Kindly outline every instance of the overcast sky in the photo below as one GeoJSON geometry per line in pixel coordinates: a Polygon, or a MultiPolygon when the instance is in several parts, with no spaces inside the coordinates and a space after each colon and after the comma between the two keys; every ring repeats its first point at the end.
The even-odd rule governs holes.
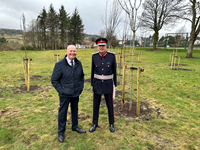
{"type": "Polygon", "coordinates": [[[20,18],[22,14],[23,13],[24,13],[26,20],[26,24],[29,24],[32,19],[36,19],[40,12],[41,12],[44,6],[47,12],[48,12],[50,4],[52,3],[55,10],[58,13],[61,6],[62,4],[67,12],[71,14],[70,15],[74,12],[75,8],[77,8],[80,15],[85,26],[85,32],[91,34],[99,34],[100,30],[103,29],[103,24],[101,20],[101,16],[102,16],[105,10],[104,11],[105,4],[105,0],[100,1],[96,0],[0,0],[0,28],[20,29],[20,18]]]}
{"type": "MultiPolygon", "coordinates": [[[[98,34],[98,36],[100,32],[104,27],[101,18],[102,16],[105,12],[106,0],[0,0],[0,28],[19,29],[20,29],[20,19],[23,12],[26,20],[26,24],[29,24],[32,19],[36,19],[40,12],[41,12],[44,6],[47,12],[48,12],[50,4],[52,3],[55,10],[58,13],[61,6],[62,5],[64,6],[67,13],[72,14],[75,8],[77,8],[80,15],[85,26],[85,33],[90,34],[98,34]]],[[[160,32],[160,37],[166,33],[173,32],[177,32],[178,28],[180,28],[184,26],[184,22],[180,22],[182,23],[177,27],[173,29],[166,31],[163,28],[160,32]]],[[[141,30],[137,30],[137,35],[145,36],[145,35],[141,30]]],[[[186,24],[186,31],[189,32],[190,30],[190,24],[186,24]]],[[[146,37],[148,33],[150,32],[146,32],[146,37]]],[[[109,0],[109,2],[111,1],[113,0],[109,0]]]]}

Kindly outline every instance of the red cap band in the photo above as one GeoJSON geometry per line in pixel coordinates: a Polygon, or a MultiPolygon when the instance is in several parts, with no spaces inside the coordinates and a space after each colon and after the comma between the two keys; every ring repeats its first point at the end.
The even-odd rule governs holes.
{"type": "Polygon", "coordinates": [[[97,44],[102,43],[106,43],[106,41],[102,40],[100,41],[98,41],[97,44]]]}

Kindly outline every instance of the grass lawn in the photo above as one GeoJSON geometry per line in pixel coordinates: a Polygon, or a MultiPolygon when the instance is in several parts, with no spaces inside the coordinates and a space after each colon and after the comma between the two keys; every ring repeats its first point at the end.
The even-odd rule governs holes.
{"type": "MultiPolygon", "coordinates": [[[[88,132],[85,134],[79,134],[71,130],[71,120],[70,109],[68,110],[67,123],[64,143],[59,143],[57,139],[57,119],[59,104],[58,94],[51,84],[50,79],[54,65],[53,58],[54,50],[50,51],[28,51],[28,57],[32,58],[31,65],[31,85],[29,93],[26,91],[22,61],[21,55],[24,56],[24,51],[4,51],[0,53],[0,149],[11,149],[16,150],[27,149],[36,150],[41,149],[86,150],[114,150],[130,150],[134,149],[138,150],[177,149],[186,149],[196,150],[200,149],[200,58],[200,50],[193,50],[193,56],[197,58],[189,59],[185,58],[187,50],[178,49],[178,56],[181,56],[179,70],[171,70],[169,64],[169,57],[173,50],[171,49],[163,49],[155,51],[145,51],[149,48],[136,48],[136,53],[142,52],[141,63],[134,62],[134,67],[141,67],[145,71],[141,73],[140,88],[141,112],[149,109],[148,113],[144,113],[139,116],[125,114],[124,108],[117,105],[121,103],[122,76],[118,75],[118,80],[119,86],[116,87],[117,97],[114,99],[116,108],[115,125],[116,132],[110,133],[107,114],[107,109],[103,100],[100,108],[99,127],[93,134],[88,131],[92,124],[93,96],[92,88],[89,82],[85,82],[83,91],[80,97],[79,106],[79,126],[88,132]],[[117,112],[120,108],[122,112],[117,112]]],[[[85,75],[85,81],[89,81],[91,69],[91,54],[98,50],[78,49],[77,58],[82,62],[85,75]]],[[[127,108],[130,104],[130,77],[131,71],[126,68],[126,89],[125,102],[127,108]]],[[[137,73],[134,69],[133,86],[133,100],[136,104],[137,84],[137,73]]],[[[127,65],[131,66],[131,51],[126,51],[127,56],[125,59],[127,65]]],[[[60,56],[59,60],[63,58],[65,54],[65,50],[56,50],[60,56]]],[[[134,114],[137,110],[131,110],[134,114]]],[[[112,51],[118,53],[117,49],[112,51]]],[[[116,55],[117,59],[120,56],[116,55]]]]}

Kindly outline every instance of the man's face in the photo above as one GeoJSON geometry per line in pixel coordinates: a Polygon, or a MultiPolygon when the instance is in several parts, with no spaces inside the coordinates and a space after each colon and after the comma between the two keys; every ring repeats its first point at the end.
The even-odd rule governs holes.
{"type": "Polygon", "coordinates": [[[77,51],[76,52],[76,47],[74,46],[69,46],[66,52],[67,55],[70,60],[71,60],[75,59],[77,51]]]}
{"type": "Polygon", "coordinates": [[[100,53],[105,53],[106,51],[106,45],[98,45],[97,47],[100,53]]]}

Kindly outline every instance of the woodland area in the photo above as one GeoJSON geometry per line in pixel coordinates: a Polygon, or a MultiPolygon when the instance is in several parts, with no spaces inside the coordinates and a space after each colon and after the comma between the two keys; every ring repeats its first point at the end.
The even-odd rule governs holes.
{"type": "Polygon", "coordinates": [[[77,8],[75,8],[75,9],[71,16],[66,12],[64,7],[62,4],[59,10],[59,12],[56,12],[52,4],[51,3],[48,11],[48,13],[44,7],[37,17],[37,19],[32,21],[29,26],[28,30],[26,34],[27,39],[32,43],[32,47],[35,48],[44,49],[51,48],[49,49],[63,48],[67,46],[64,44],[74,44],[79,43],[83,40],[84,36],[84,26],[81,18],[78,12],[77,8]]]}
{"type": "MultiPolygon", "coordinates": [[[[4,28],[0,29],[0,50],[22,50],[24,49],[23,42],[23,32],[21,30],[11,29],[2,29],[4,28]]],[[[86,34],[84,32],[83,36],[84,38],[82,42],[82,43],[87,42],[93,42],[100,36],[96,35],[86,34]]],[[[40,50],[43,48],[39,47],[32,47],[32,43],[29,41],[28,43],[27,50],[40,50]]],[[[60,49],[60,47],[57,47],[57,49],[60,49]]],[[[58,42],[59,45],[61,43],[59,42],[58,42]]],[[[60,41],[60,39],[58,40],[60,41]]],[[[66,48],[65,46],[64,48],[66,48]]],[[[49,49],[51,49],[50,47],[49,49]]]]}

